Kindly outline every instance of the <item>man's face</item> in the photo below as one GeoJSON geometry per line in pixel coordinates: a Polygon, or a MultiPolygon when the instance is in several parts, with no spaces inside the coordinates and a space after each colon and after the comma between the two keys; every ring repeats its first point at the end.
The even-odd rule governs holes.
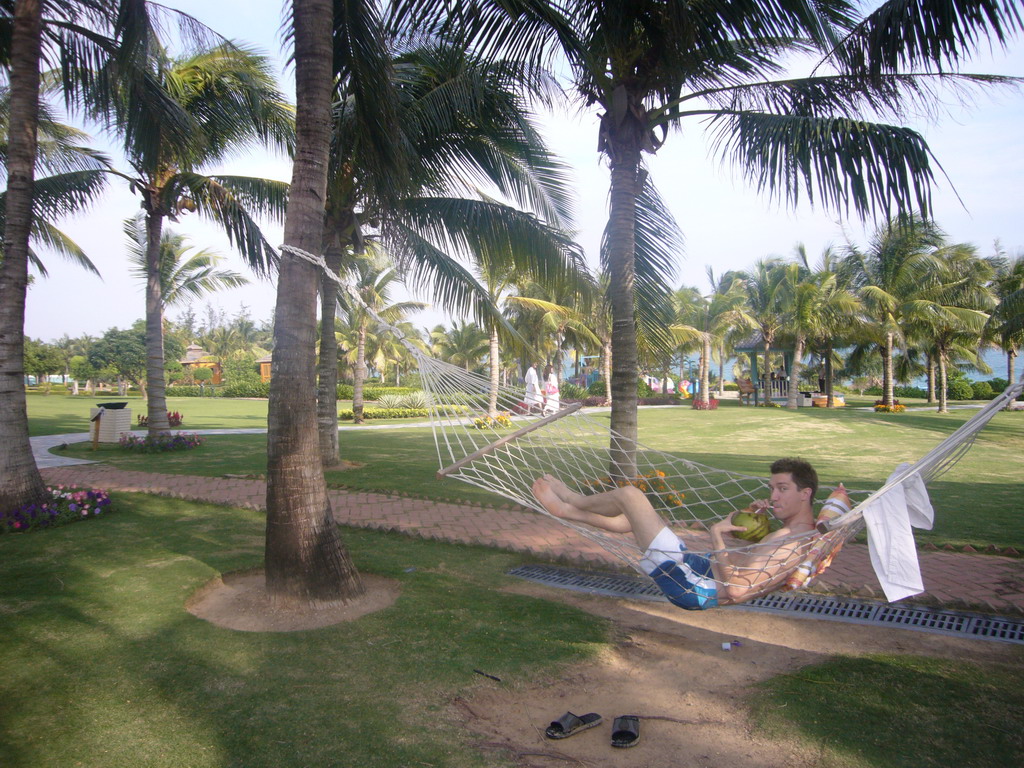
{"type": "Polygon", "coordinates": [[[792,477],[792,473],[783,473],[771,474],[769,482],[770,496],[773,514],[779,519],[784,521],[789,519],[804,509],[809,502],[811,494],[811,488],[800,489],[792,477]]]}

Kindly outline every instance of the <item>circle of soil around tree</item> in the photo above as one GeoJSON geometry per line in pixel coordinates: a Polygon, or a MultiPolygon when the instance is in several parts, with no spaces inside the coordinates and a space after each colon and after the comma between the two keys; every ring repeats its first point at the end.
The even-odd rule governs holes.
{"type": "Polygon", "coordinates": [[[393,605],[400,592],[400,584],[395,580],[373,575],[360,575],[365,591],[363,595],[351,601],[323,604],[307,607],[277,607],[272,604],[266,591],[264,573],[261,569],[242,572],[227,573],[212,580],[197,590],[186,602],[185,608],[195,616],[223,628],[254,632],[287,632],[321,628],[353,620],[393,605]]]}

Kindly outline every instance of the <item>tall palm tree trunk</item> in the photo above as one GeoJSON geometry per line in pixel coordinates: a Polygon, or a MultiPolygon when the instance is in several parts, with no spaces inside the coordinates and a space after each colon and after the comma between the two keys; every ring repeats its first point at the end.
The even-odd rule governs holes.
{"type": "Polygon", "coordinates": [[[802,356],[804,351],[805,339],[804,334],[798,334],[794,349],[794,356],[789,378],[787,401],[786,407],[790,409],[794,409],[798,408],[799,385],[799,379],[802,356]]]}
{"type": "MultiPolygon", "coordinates": [[[[320,342],[317,375],[317,420],[321,460],[324,467],[336,466],[340,460],[338,436],[337,388],[338,378],[338,345],[335,333],[335,323],[338,294],[338,284],[326,274],[321,277],[320,289],[321,303],[320,342]]],[[[342,254],[330,248],[325,257],[327,268],[332,275],[337,275],[341,269],[342,254]]]]}
{"type": "Polygon", "coordinates": [[[161,280],[161,243],[163,216],[151,209],[146,218],[147,241],[146,246],[146,347],[147,355],[145,396],[147,403],[148,435],[153,436],[170,431],[166,405],[163,314],[163,302],[161,280]]]}
{"type": "Polygon", "coordinates": [[[882,351],[883,363],[883,404],[891,408],[894,403],[894,390],[893,359],[894,337],[893,332],[887,332],[884,347],[882,351]]]}
{"type": "Polygon", "coordinates": [[[500,362],[499,334],[497,326],[492,322],[489,337],[489,357],[490,387],[488,403],[488,415],[492,418],[497,417],[497,407],[499,380],[500,362]]]}
{"type": "Polygon", "coordinates": [[[948,413],[947,373],[946,355],[941,351],[937,356],[938,368],[938,413],[948,413]]]}
{"type": "Polygon", "coordinates": [[[699,395],[701,404],[706,407],[710,405],[710,378],[711,352],[712,348],[710,335],[705,334],[702,341],[702,359],[700,375],[700,391],[699,395]]]}
{"type": "Polygon", "coordinates": [[[364,318],[360,324],[357,337],[357,356],[353,374],[353,405],[354,423],[359,424],[363,423],[364,403],[364,384],[367,372],[366,367],[365,356],[367,329],[367,322],[364,318]]]}
{"type": "Polygon", "coordinates": [[[32,218],[32,207],[37,136],[42,13],[40,0],[16,0],[11,53],[9,139],[7,159],[8,180],[5,230],[3,234],[3,258],[0,262],[0,414],[0,445],[0,510],[7,511],[39,499],[45,494],[45,486],[35,463],[30,445],[24,385],[24,327],[26,292],[28,281],[28,247],[32,218]]]}
{"type": "Polygon", "coordinates": [[[609,295],[612,317],[611,347],[612,351],[611,376],[611,430],[618,435],[611,443],[609,472],[612,477],[631,479],[636,476],[636,443],[638,435],[637,411],[638,401],[637,385],[638,359],[634,293],[636,204],[640,188],[639,168],[640,158],[639,142],[620,141],[610,151],[611,166],[610,209],[608,243],[609,295]]]}
{"type": "Polygon", "coordinates": [[[601,373],[605,384],[605,397],[609,404],[612,399],[611,381],[612,361],[612,351],[611,340],[606,340],[602,346],[602,356],[601,361],[602,369],[601,373]]]}
{"type": "Polygon", "coordinates": [[[835,408],[833,381],[833,358],[832,360],[833,350],[830,344],[826,352],[825,363],[826,395],[827,399],[826,408],[835,408]]]}
{"type": "MultiPolygon", "coordinates": [[[[267,592],[276,604],[305,604],[350,599],[364,590],[348,553],[343,548],[328,500],[317,438],[314,375],[317,282],[319,278],[317,267],[288,254],[281,260],[274,329],[274,374],[271,379],[268,420],[267,523],[265,557],[267,592]]],[[[329,148],[333,10],[331,0],[293,0],[296,85],[296,148],[284,235],[285,243],[314,254],[321,248],[329,148]]]]}
{"type": "Polygon", "coordinates": [[[927,383],[927,401],[930,405],[935,402],[935,362],[932,355],[928,354],[926,357],[927,383]]]}
{"type": "MultiPolygon", "coordinates": [[[[770,358],[770,352],[771,340],[766,336],[764,340],[763,357],[763,368],[761,372],[761,376],[764,383],[762,390],[763,399],[762,406],[767,407],[772,405],[771,395],[770,358]]],[[[757,384],[755,381],[755,388],[757,384]]]]}

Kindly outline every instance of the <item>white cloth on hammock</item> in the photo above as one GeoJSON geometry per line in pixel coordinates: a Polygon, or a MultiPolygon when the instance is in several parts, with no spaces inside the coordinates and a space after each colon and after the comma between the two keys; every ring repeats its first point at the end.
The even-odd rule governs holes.
{"type": "MultiPolygon", "coordinates": [[[[873,568],[888,601],[893,602],[924,591],[916,549],[911,527],[931,529],[934,521],[934,512],[920,473],[914,473],[869,504],[863,514],[867,526],[870,557],[873,568]]],[[[901,464],[890,476],[888,482],[893,480],[909,465],[901,464]]]]}

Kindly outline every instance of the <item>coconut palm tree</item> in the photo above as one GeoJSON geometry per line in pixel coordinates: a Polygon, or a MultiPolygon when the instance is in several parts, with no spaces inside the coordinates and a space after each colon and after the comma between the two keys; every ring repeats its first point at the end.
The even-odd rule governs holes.
{"type": "MultiPolygon", "coordinates": [[[[670,129],[686,119],[711,120],[713,138],[723,157],[735,160],[757,186],[793,204],[803,195],[842,212],[852,205],[857,212],[927,209],[932,172],[927,146],[920,135],[908,129],[868,121],[867,116],[900,116],[919,101],[929,104],[934,93],[928,73],[938,73],[937,82],[947,80],[963,58],[990,35],[1003,42],[1024,23],[1017,7],[1002,0],[977,0],[952,12],[943,0],[926,0],[911,4],[890,0],[863,17],[846,1],[755,3],[709,0],[696,12],[690,0],[634,0],[625,4],[600,0],[563,0],[554,4],[532,0],[397,0],[392,5],[394,22],[419,33],[426,28],[466,33],[486,51],[515,50],[545,60],[560,50],[567,62],[574,90],[581,103],[602,109],[598,141],[610,169],[610,213],[606,232],[612,291],[614,342],[612,428],[628,441],[636,440],[636,347],[634,286],[639,262],[660,250],[657,227],[645,232],[640,197],[649,186],[642,156],[658,150],[670,129]],[[826,59],[809,77],[791,78],[780,62],[808,50],[826,59]]],[[[625,475],[633,476],[632,451],[616,456],[625,475]]],[[[960,76],[963,83],[992,83],[995,79],[960,76]]]]}
{"type": "Polygon", "coordinates": [[[921,288],[945,266],[936,253],[944,244],[944,235],[937,225],[918,216],[896,218],[876,230],[867,249],[861,249],[851,244],[840,268],[844,278],[857,293],[863,304],[866,323],[864,334],[866,340],[857,344],[852,354],[854,361],[871,348],[880,352],[883,368],[883,405],[893,406],[893,356],[897,343],[905,343],[904,329],[913,321],[924,318],[928,305],[916,302],[921,288]]]}
{"type": "MultiPolygon", "coordinates": [[[[552,159],[530,119],[523,93],[536,83],[543,95],[545,80],[529,68],[509,62],[487,62],[446,41],[423,40],[393,56],[391,77],[396,115],[391,143],[384,148],[362,136],[355,112],[357,95],[341,87],[335,110],[334,136],[324,248],[328,271],[336,275],[343,262],[356,256],[370,237],[401,257],[400,269],[410,282],[430,291],[448,310],[466,312],[470,295],[484,291],[456,258],[460,253],[470,257],[480,270],[528,269],[539,277],[556,277],[568,268],[579,271],[575,253],[564,236],[523,212],[524,207],[538,212],[549,225],[564,226],[571,211],[563,169],[552,159]],[[480,196],[479,187],[517,203],[517,209],[480,196]],[[395,171],[395,152],[401,162],[395,171]]],[[[325,461],[337,461],[337,410],[331,398],[336,377],[330,327],[337,284],[326,274],[321,284],[321,335],[318,418],[325,461]]],[[[479,322],[502,324],[500,316],[484,295],[472,307],[479,322]]]]}
{"type": "MultiPolygon", "coordinates": [[[[246,278],[234,271],[217,269],[223,257],[209,249],[191,250],[187,236],[165,229],[161,234],[159,275],[162,310],[172,306],[185,304],[221,289],[239,287],[249,283],[246,278]]],[[[132,273],[144,282],[148,281],[149,272],[147,259],[148,249],[146,239],[145,215],[140,212],[135,217],[125,220],[123,229],[128,241],[128,257],[132,273]]],[[[239,338],[245,340],[239,332],[239,338]]]]}
{"type": "Polygon", "coordinates": [[[168,431],[164,391],[162,309],[160,274],[162,231],[166,219],[174,221],[186,212],[194,212],[217,223],[257,272],[268,271],[275,257],[253,217],[264,214],[281,216],[284,206],[286,184],[263,179],[203,174],[203,170],[220,163],[240,148],[260,141],[284,150],[293,143],[293,113],[277,88],[264,57],[234,44],[223,42],[204,46],[176,57],[170,55],[155,36],[147,43],[149,82],[157,85],[161,109],[169,103],[176,109],[178,122],[149,120],[143,128],[130,122],[135,113],[147,114],[154,106],[152,92],[140,92],[131,80],[120,83],[109,103],[86,104],[89,115],[102,122],[121,139],[131,170],[117,173],[141,196],[145,217],[148,277],[146,287],[148,370],[148,416],[150,434],[168,431]]]}
{"type": "MultiPolygon", "coordinates": [[[[757,261],[751,271],[740,273],[746,295],[746,305],[741,311],[741,316],[748,327],[758,330],[763,348],[763,358],[762,375],[767,379],[771,366],[770,349],[785,326],[786,318],[786,307],[789,276],[786,263],[780,257],[770,257],[757,261]]],[[[766,392],[762,402],[765,407],[771,405],[770,398],[766,392]]]]}
{"type": "Polygon", "coordinates": [[[374,255],[367,255],[355,260],[350,267],[346,276],[363,303],[356,303],[351,296],[341,296],[340,300],[348,315],[348,323],[357,330],[353,403],[354,423],[359,424],[363,422],[363,390],[366,372],[366,347],[368,330],[375,322],[363,305],[370,308],[385,322],[391,324],[402,321],[408,312],[424,308],[425,303],[412,301],[392,302],[390,296],[392,290],[400,281],[397,271],[386,263],[382,254],[378,253],[374,255]]]}
{"type": "Polygon", "coordinates": [[[1019,350],[1024,344],[1024,254],[1018,254],[1014,257],[1008,257],[997,244],[997,251],[993,263],[996,270],[992,285],[998,303],[991,316],[987,330],[1007,356],[1007,381],[1011,383],[1015,380],[1015,360],[1019,350]]]}
{"type": "Polygon", "coordinates": [[[461,320],[448,329],[440,325],[431,330],[431,352],[441,359],[454,365],[461,366],[467,371],[477,370],[490,350],[489,334],[475,322],[461,320]]]}

